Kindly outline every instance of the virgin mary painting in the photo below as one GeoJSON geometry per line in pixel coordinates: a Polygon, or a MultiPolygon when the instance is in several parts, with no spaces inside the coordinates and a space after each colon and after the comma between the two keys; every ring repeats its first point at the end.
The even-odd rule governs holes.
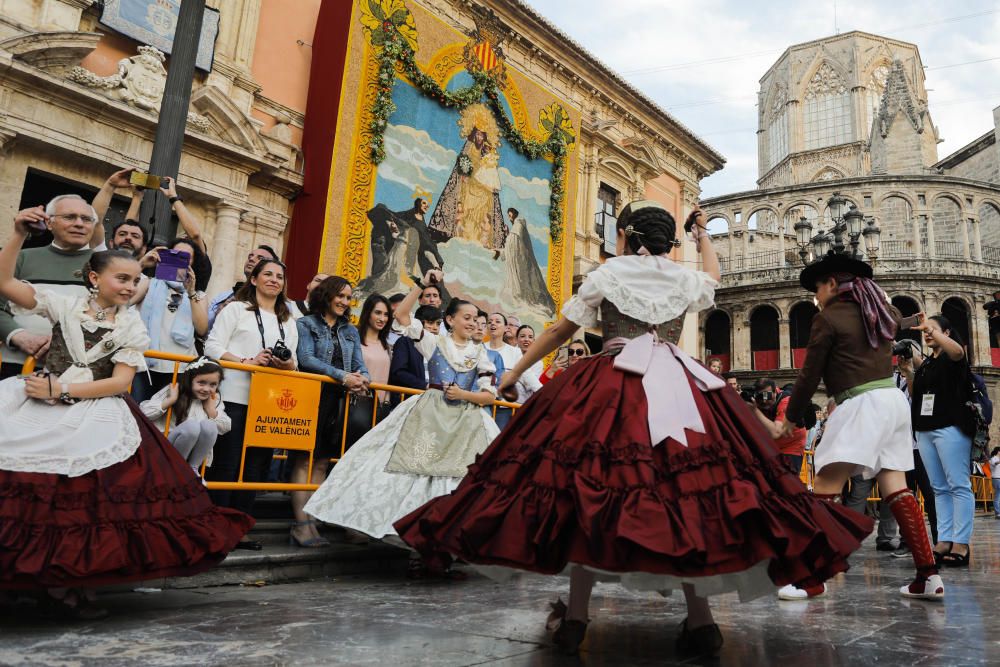
{"type": "Polygon", "coordinates": [[[484,104],[474,104],[461,111],[458,125],[465,142],[442,192],[428,226],[431,237],[437,242],[445,242],[455,237],[474,242],[496,253],[495,259],[504,247],[508,233],[500,203],[499,144],[499,131],[495,118],[484,104]]]}

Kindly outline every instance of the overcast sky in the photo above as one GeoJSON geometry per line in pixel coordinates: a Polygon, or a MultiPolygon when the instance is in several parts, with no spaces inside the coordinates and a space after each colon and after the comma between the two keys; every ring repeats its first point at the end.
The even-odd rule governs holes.
{"type": "Polygon", "coordinates": [[[756,98],[760,78],[788,46],[856,29],[917,44],[926,69],[930,115],[944,142],[938,145],[939,157],[946,156],[993,127],[992,111],[1000,102],[1000,1],[956,0],[946,3],[927,0],[819,0],[815,2],[740,0],[527,0],[533,7],[645,93],[728,159],[724,169],[702,181],[704,198],[757,187],[756,98]]]}

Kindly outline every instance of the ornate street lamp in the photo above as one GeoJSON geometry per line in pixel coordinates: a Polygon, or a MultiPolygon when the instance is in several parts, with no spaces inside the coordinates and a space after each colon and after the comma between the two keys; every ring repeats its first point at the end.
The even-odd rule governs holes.
{"type": "Polygon", "coordinates": [[[855,259],[862,259],[859,247],[862,236],[864,237],[865,251],[871,260],[877,259],[880,239],[880,230],[874,223],[874,218],[866,218],[853,203],[848,206],[848,200],[835,192],[827,202],[833,226],[828,233],[822,230],[810,239],[813,227],[804,217],[794,226],[800,258],[804,264],[809,264],[813,258],[820,259],[829,253],[845,254],[855,259]],[[811,243],[814,252],[809,252],[807,248],[811,243]]]}

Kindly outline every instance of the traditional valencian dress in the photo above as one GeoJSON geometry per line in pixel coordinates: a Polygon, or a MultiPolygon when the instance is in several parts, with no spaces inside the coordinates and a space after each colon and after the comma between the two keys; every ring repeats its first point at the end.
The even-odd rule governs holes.
{"type": "Polygon", "coordinates": [[[305,507],[307,513],[325,522],[356,530],[377,538],[398,542],[392,523],[432,498],[449,493],[456,487],[470,464],[498,434],[499,429],[485,409],[468,401],[448,401],[443,390],[452,383],[467,391],[493,391],[491,384],[495,368],[489,361],[485,346],[471,342],[459,347],[450,335],[443,333],[438,336],[425,335],[415,344],[428,363],[429,387],[425,393],[408,398],[347,451],[324,483],[313,495],[305,507]]]}
{"type": "MultiPolygon", "coordinates": [[[[0,542],[0,589],[52,587],[88,588],[130,581],[191,575],[205,570],[220,562],[254,523],[250,516],[213,506],[199,477],[131,400],[118,396],[79,400],[71,404],[27,398],[24,381],[16,377],[0,382],[0,542]]],[[[113,323],[89,317],[87,298],[63,296],[38,288],[34,310],[12,308],[17,314],[39,314],[53,322],[53,335],[45,366],[57,391],[65,384],[86,382],[110,378],[116,362],[145,370],[143,352],[148,346],[149,338],[137,311],[120,309],[113,323]]]]}
{"type": "MultiPolygon", "coordinates": [[[[716,283],[706,274],[685,268],[659,256],[615,257],[591,273],[563,309],[563,316],[582,327],[602,325],[606,352],[571,365],[528,401],[450,495],[431,501],[395,524],[400,536],[432,563],[449,555],[480,566],[499,566],[543,573],[562,573],[575,563],[634,588],[663,591],[691,582],[700,596],[737,591],[743,600],[774,591],[775,586],[812,576],[824,580],[848,567],[846,559],[870,531],[871,522],[857,513],[812,497],[796,476],[786,470],[771,438],[733,390],[676,346],[685,314],[712,306],[716,283]]],[[[491,576],[512,572],[498,567],[484,567],[491,576]]]]}

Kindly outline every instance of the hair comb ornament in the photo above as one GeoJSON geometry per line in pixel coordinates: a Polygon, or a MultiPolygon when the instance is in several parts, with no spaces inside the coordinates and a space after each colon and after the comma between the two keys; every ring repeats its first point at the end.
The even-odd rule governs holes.
{"type": "Polygon", "coordinates": [[[629,225],[624,228],[624,233],[626,237],[630,237],[634,235],[642,237],[643,233],[636,230],[633,225],[629,225]]]}

